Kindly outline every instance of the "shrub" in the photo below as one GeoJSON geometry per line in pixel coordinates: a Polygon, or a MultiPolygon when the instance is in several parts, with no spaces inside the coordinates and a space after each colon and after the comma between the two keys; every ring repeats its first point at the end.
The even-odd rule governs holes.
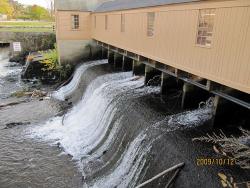
{"type": "Polygon", "coordinates": [[[223,155],[228,158],[235,159],[237,165],[244,169],[250,169],[250,131],[240,128],[240,130],[242,134],[241,136],[237,138],[233,136],[227,137],[221,130],[221,134],[217,134],[213,133],[212,135],[207,134],[207,136],[205,136],[198,138],[194,138],[193,141],[202,141],[214,144],[217,144],[214,147],[215,152],[220,154],[223,155]]]}

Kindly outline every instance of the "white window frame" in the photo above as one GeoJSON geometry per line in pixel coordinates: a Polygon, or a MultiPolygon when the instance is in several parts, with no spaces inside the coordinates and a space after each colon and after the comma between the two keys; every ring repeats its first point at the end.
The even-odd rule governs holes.
{"type": "Polygon", "coordinates": [[[71,29],[74,30],[79,30],[80,28],[80,18],[79,14],[72,14],[71,17],[71,23],[72,21],[71,29]]]}

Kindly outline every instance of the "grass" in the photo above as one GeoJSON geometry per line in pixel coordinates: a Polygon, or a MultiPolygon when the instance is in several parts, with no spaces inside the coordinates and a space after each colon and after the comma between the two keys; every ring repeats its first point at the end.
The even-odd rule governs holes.
{"type": "Polygon", "coordinates": [[[0,22],[0,32],[53,32],[53,28],[54,22],[46,22],[40,21],[42,22],[36,21],[6,21],[8,22],[3,21],[5,22],[0,22]]]}

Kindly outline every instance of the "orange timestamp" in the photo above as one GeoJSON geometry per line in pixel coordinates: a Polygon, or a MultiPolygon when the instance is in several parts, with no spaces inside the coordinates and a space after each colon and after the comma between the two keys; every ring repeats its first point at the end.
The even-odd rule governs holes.
{"type": "Polygon", "coordinates": [[[197,158],[196,161],[196,165],[199,166],[232,166],[236,164],[236,163],[235,159],[231,159],[219,158],[209,158],[203,157],[205,158],[197,158]]]}

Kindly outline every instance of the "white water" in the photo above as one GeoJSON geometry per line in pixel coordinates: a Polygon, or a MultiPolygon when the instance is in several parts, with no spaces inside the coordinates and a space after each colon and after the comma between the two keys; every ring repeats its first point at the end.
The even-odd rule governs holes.
{"type": "MultiPolygon", "coordinates": [[[[81,101],[68,113],[63,117],[55,117],[43,125],[37,126],[31,128],[31,136],[42,140],[49,141],[54,144],[60,143],[65,152],[72,155],[73,159],[77,160],[81,168],[81,158],[83,157],[87,160],[82,162],[86,164],[93,159],[99,157],[110,146],[118,132],[121,118],[116,120],[114,127],[110,127],[115,115],[117,112],[117,106],[121,99],[145,95],[151,93],[155,93],[159,91],[159,88],[143,87],[144,83],[144,79],[132,78],[132,73],[118,73],[114,74],[110,74],[98,77],[88,87],[81,101]],[[107,138],[103,144],[93,156],[88,156],[88,153],[99,144],[107,133],[109,128],[112,128],[107,138]]],[[[131,187],[135,187],[140,174],[145,165],[146,161],[145,157],[150,150],[153,139],[145,145],[143,141],[147,136],[145,132],[142,132],[139,136],[132,141],[125,150],[117,163],[108,173],[92,182],[90,186],[96,188],[105,188],[118,187],[122,188],[131,187]]],[[[188,127],[193,124],[197,125],[201,122],[211,117],[210,116],[207,110],[200,109],[195,111],[183,113],[175,116],[171,116],[166,123],[166,126],[169,126],[178,124],[184,127],[188,127]]],[[[75,89],[75,87],[68,87],[68,93],[72,93],[75,89]]],[[[79,78],[79,76],[77,79],[71,81],[77,83],[79,78]]]]}
{"type": "Polygon", "coordinates": [[[168,132],[176,130],[180,128],[187,128],[197,126],[210,119],[211,117],[211,109],[204,107],[204,108],[186,112],[171,116],[166,118],[168,121],[163,120],[150,127],[143,131],[131,142],[127,150],[123,154],[120,160],[115,167],[111,170],[109,174],[99,178],[89,187],[94,188],[120,188],[135,187],[137,184],[142,171],[145,167],[147,154],[149,153],[152,147],[152,143],[156,140],[161,138],[163,133],[167,131],[168,132]],[[157,136],[149,136],[148,133],[152,133],[153,129],[157,129],[161,126],[166,124],[165,131],[161,130],[157,136]],[[148,141],[144,141],[147,139],[148,137],[148,141]]]}
{"type": "Polygon", "coordinates": [[[82,65],[79,67],[77,69],[74,74],[73,78],[71,82],[65,86],[60,88],[59,90],[54,92],[51,96],[59,100],[65,100],[65,98],[71,94],[76,90],[79,85],[82,76],[87,69],[94,66],[108,63],[107,60],[98,60],[100,61],[87,62],[82,65]]]}
{"type": "Polygon", "coordinates": [[[7,49],[3,48],[4,49],[0,49],[0,78],[2,78],[8,75],[11,71],[12,70],[9,70],[7,66],[8,66],[9,62],[8,52],[7,49]]]}
{"type": "Polygon", "coordinates": [[[101,135],[105,133],[115,112],[115,105],[109,105],[117,94],[116,88],[120,93],[127,90],[142,86],[142,81],[133,81],[129,82],[126,78],[131,77],[132,73],[117,73],[113,74],[106,75],[99,77],[92,82],[88,88],[82,100],[68,113],[63,117],[56,117],[49,121],[45,125],[33,128],[33,135],[46,140],[56,140],[56,142],[60,142],[61,145],[67,153],[71,154],[75,159],[79,160],[92,148],[91,145],[99,139],[100,139],[101,135]],[[113,80],[106,82],[97,88],[94,87],[101,81],[108,80],[108,79],[113,80]],[[123,79],[118,81],[117,79],[123,79]]]}
{"type": "Polygon", "coordinates": [[[145,164],[146,160],[145,156],[149,152],[151,148],[150,144],[149,143],[146,147],[143,143],[143,142],[147,136],[143,131],[137,138],[132,141],[127,149],[123,154],[123,155],[117,165],[112,170],[109,174],[96,180],[93,185],[89,186],[95,188],[113,188],[115,187],[120,188],[135,187],[136,184],[140,174],[145,164]]]}
{"type": "Polygon", "coordinates": [[[8,96],[11,93],[21,87],[21,85],[19,77],[21,70],[21,66],[16,66],[16,64],[13,68],[14,63],[9,62],[9,49],[7,48],[0,48],[0,98],[4,98],[8,96]],[[12,80],[16,80],[16,82],[14,81],[12,80]],[[12,68],[11,66],[12,64],[12,68]]]}

